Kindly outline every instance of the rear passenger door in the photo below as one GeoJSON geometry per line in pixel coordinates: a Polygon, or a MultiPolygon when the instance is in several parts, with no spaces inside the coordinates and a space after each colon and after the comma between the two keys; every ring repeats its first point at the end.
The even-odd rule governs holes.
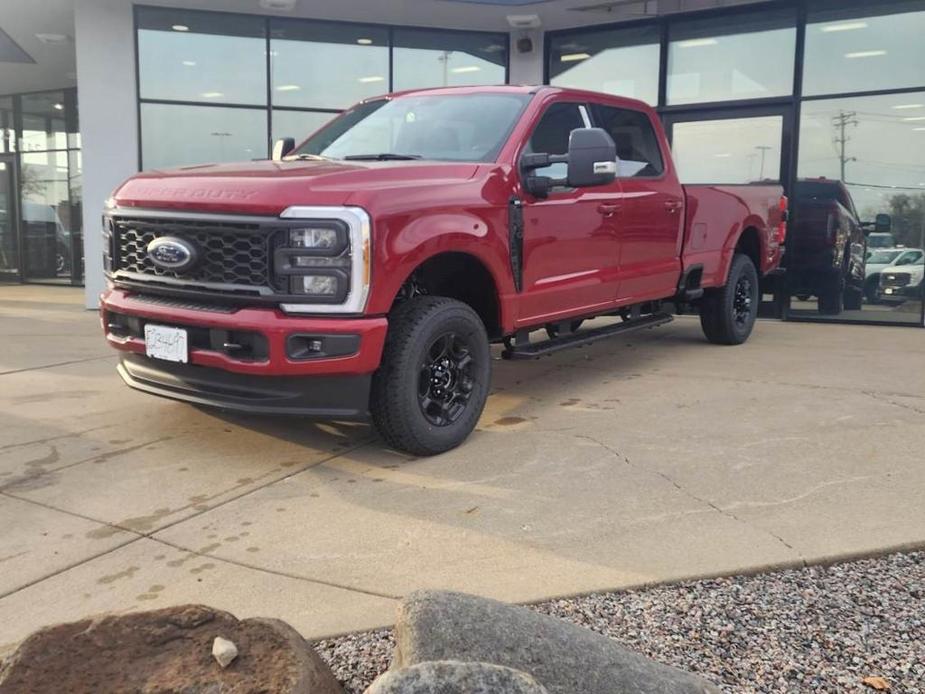
{"type": "Polygon", "coordinates": [[[615,220],[620,248],[618,293],[621,304],[667,297],[674,294],[680,274],[680,255],[682,242],[684,206],[683,191],[669,164],[668,154],[662,151],[655,127],[647,112],[595,103],[593,110],[595,124],[608,132],[616,143],[618,159],[617,181],[621,190],[621,204],[615,220]]]}

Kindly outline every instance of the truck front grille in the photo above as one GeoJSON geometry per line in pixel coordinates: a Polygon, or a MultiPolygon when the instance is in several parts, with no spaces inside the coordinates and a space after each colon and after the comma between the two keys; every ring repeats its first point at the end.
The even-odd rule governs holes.
{"type": "Polygon", "coordinates": [[[246,288],[265,288],[271,291],[270,245],[273,230],[256,223],[191,220],[187,219],[118,217],[113,220],[114,263],[113,270],[117,273],[126,273],[137,281],[156,281],[163,278],[186,282],[246,288]],[[156,267],[148,257],[147,247],[154,239],[163,236],[179,237],[196,245],[200,253],[200,261],[188,271],[179,272],[156,267]]]}

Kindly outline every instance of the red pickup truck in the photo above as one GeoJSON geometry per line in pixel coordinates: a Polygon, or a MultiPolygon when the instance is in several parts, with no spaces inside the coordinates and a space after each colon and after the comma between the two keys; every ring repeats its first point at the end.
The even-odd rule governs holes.
{"type": "Polygon", "coordinates": [[[101,297],[101,318],[108,342],[122,353],[119,372],[129,386],[157,395],[251,413],[289,414],[337,419],[370,417],[388,444],[415,455],[435,454],[459,445],[475,427],[489,393],[492,343],[503,343],[504,358],[528,358],[670,321],[672,312],[698,311],[706,338],[722,345],[746,341],[757,317],[760,278],[777,269],[783,248],[787,201],[778,185],[680,185],[657,114],[642,102],[590,92],[548,87],[504,86],[415,91],[366,100],[339,116],[294,149],[292,140],[278,141],[273,160],[145,172],[131,178],[114,193],[104,216],[104,262],[110,288],[101,297]],[[621,317],[601,327],[581,329],[582,320],[597,316],[621,317]]]}

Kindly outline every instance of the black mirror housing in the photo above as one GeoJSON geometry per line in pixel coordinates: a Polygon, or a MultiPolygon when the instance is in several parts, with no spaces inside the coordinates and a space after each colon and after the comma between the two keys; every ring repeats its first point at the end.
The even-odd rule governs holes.
{"type": "Polygon", "coordinates": [[[291,137],[285,137],[275,141],[272,152],[272,161],[280,161],[295,149],[295,140],[291,137]]]}
{"type": "Polygon", "coordinates": [[[572,131],[569,140],[568,165],[568,185],[572,187],[588,187],[606,185],[614,181],[617,171],[616,145],[610,135],[603,128],[580,128],[572,131]]]}

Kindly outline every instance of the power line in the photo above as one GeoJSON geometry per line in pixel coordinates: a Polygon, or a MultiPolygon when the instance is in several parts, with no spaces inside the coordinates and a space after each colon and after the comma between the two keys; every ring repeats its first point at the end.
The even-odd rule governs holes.
{"type": "Polygon", "coordinates": [[[859,123],[856,117],[857,113],[853,111],[849,112],[841,111],[838,115],[833,117],[832,121],[837,131],[837,133],[833,141],[836,146],[839,150],[840,168],[840,180],[844,181],[846,177],[846,163],[856,161],[856,157],[847,157],[846,152],[846,148],[847,144],[850,140],[846,133],[847,127],[850,125],[857,127],[859,123]]]}

